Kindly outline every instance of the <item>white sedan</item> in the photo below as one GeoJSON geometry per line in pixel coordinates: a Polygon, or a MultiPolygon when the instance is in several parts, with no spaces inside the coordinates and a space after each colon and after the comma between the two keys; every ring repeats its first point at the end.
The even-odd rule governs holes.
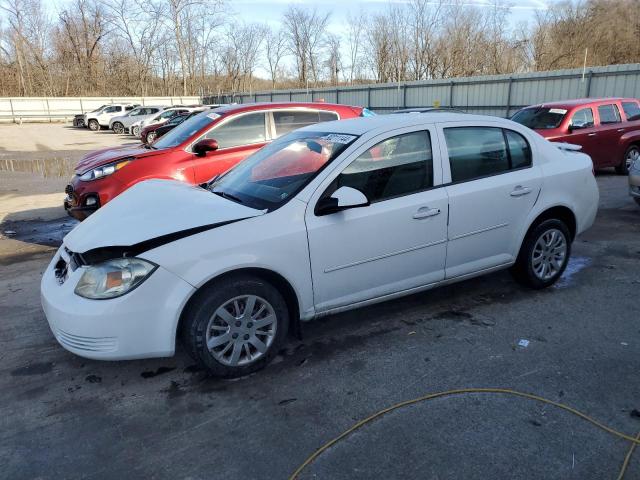
{"type": "Polygon", "coordinates": [[[574,237],[590,227],[597,212],[598,192],[590,158],[568,146],[555,146],[527,128],[505,119],[452,113],[382,116],[324,123],[297,130],[271,143],[204,189],[175,181],[151,180],[134,185],[69,233],[43,276],[41,290],[43,307],[54,335],[65,348],[81,356],[97,359],[126,359],[174,355],[177,337],[182,339],[190,354],[214,374],[229,377],[247,374],[266,365],[301,321],[406,295],[509,267],[517,280],[536,289],[554,284],[566,267],[574,237]]]}

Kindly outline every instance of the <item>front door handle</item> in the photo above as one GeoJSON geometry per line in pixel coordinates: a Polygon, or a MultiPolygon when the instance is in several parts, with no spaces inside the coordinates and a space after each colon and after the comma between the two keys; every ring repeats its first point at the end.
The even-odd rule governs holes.
{"type": "Polygon", "coordinates": [[[422,219],[435,216],[441,213],[441,209],[437,208],[422,207],[418,209],[418,211],[413,215],[413,219],[422,219]]]}
{"type": "Polygon", "coordinates": [[[520,185],[519,185],[514,188],[514,190],[509,194],[513,197],[517,197],[521,196],[526,195],[532,192],[531,188],[520,185]]]}
{"type": "Polygon", "coordinates": [[[589,133],[588,135],[589,137],[593,137],[596,136],[596,133],[589,133]]]}
{"type": "Polygon", "coordinates": [[[624,128],[621,128],[617,129],[617,132],[624,132],[625,130],[624,128]]]}

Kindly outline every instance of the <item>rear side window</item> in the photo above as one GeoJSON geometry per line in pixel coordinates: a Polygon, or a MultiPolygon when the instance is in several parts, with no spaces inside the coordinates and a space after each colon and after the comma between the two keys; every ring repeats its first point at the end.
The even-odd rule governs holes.
{"type": "Polygon", "coordinates": [[[640,106],[635,102],[622,102],[622,107],[626,117],[628,121],[640,120],[640,106]]]}
{"type": "Polygon", "coordinates": [[[574,128],[589,128],[594,126],[593,112],[591,108],[584,108],[579,110],[574,113],[571,119],[570,125],[574,128]]]}
{"type": "Polygon", "coordinates": [[[374,202],[418,192],[433,186],[433,161],[430,136],[428,131],[420,131],[389,138],[371,148],[362,154],[347,167],[336,179],[336,189],[343,186],[347,186],[358,189],[365,194],[370,201],[374,202]]]}
{"type": "Polygon", "coordinates": [[[492,127],[455,127],[444,129],[450,163],[452,182],[456,183],[507,172],[513,169],[524,168],[531,165],[531,150],[529,144],[523,136],[513,131],[492,127]]]}
{"type": "Polygon", "coordinates": [[[600,124],[606,124],[617,123],[621,121],[620,114],[616,104],[608,104],[598,106],[598,111],[600,119],[600,124]]]}
{"type": "Polygon", "coordinates": [[[220,148],[225,148],[258,143],[266,141],[265,113],[263,112],[249,114],[243,115],[229,121],[207,133],[205,137],[215,139],[218,143],[220,148]]]}
{"type": "Polygon", "coordinates": [[[338,119],[338,115],[334,112],[324,111],[273,111],[273,117],[276,130],[276,138],[299,128],[325,121],[336,120],[338,119]]]}

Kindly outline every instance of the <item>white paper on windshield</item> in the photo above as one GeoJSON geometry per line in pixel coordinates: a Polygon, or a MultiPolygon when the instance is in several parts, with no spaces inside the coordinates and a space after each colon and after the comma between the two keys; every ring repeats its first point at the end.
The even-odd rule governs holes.
{"type": "Polygon", "coordinates": [[[220,114],[214,113],[210,113],[206,116],[209,118],[213,120],[215,120],[221,116],[220,114]]]}
{"type": "Polygon", "coordinates": [[[341,134],[328,134],[320,138],[324,140],[334,143],[346,144],[350,142],[355,138],[357,138],[353,135],[341,134]]]}
{"type": "Polygon", "coordinates": [[[567,113],[567,110],[565,109],[552,108],[548,111],[551,113],[557,114],[561,114],[563,115],[567,113]]]}

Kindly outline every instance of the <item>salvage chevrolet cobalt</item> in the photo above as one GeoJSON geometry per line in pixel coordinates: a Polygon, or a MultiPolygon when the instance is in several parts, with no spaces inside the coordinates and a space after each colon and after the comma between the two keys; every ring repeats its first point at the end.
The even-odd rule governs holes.
{"type": "Polygon", "coordinates": [[[592,225],[599,200],[590,158],[569,145],[554,145],[520,124],[490,117],[441,112],[361,118],[313,125],[282,136],[203,188],[172,180],[149,180],[132,186],[69,233],[44,274],[41,285],[42,303],[52,331],[61,345],[75,354],[96,359],[126,359],[174,355],[177,338],[182,340],[190,354],[214,375],[229,377],[244,375],[264,367],[282,346],[289,331],[301,321],[405,295],[509,267],[517,280],[535,289],[552,285],[565,270],[574,238],[592,225]]]}

